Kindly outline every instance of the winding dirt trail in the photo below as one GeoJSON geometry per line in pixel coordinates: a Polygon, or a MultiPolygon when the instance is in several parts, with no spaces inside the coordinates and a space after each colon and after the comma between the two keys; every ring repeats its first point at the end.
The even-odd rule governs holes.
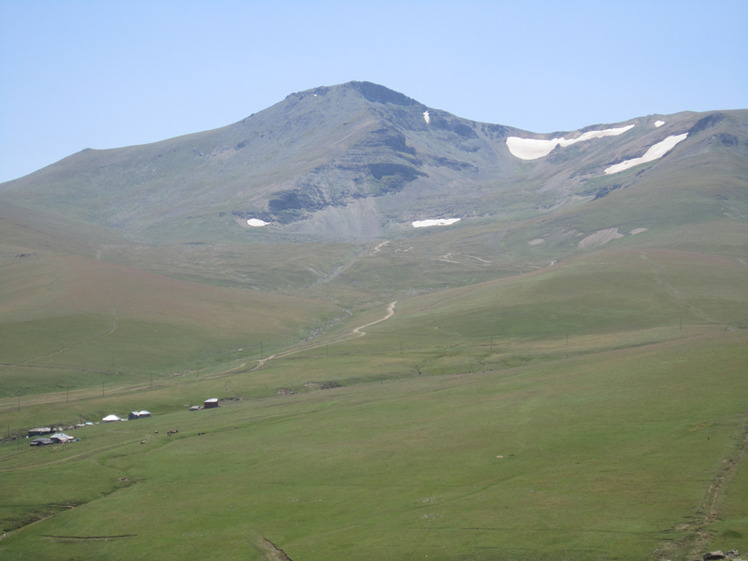
{"type": "MultiPolygon", "coordinates": [[[[307,351],[322,347],[332,343],[336,343],[347,339],[347,336],[342,336],[337,339],[316,345],[299,349],[293,349],[280,353],[271,355],[263,359],[258,360],[257,364],[244,372],[254,371],[261,368],[270,360],[287,356],[303,351],[307,351]]],[[[359,337],[366,335],[365,329],[391,318],[395,313],[395,308],[398,301],[393,301],[388,306],[386,314],[381,318],[355,328],[350,333],[359,337]]]]}
{"type": "Polygon", "coordinates": [[[365,335],[366,333],[364,329],[387,320],[393,316],[395,312],[395,307],[398,301],[394,301],[389,304],[387,311],[387,314],[382,318],[369,323],[358,327],[353,329],[351,333],[361,336],[365,335]]]}

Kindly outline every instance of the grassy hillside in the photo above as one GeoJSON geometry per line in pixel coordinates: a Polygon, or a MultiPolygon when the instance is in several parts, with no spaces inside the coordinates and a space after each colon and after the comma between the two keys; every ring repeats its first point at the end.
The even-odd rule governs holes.
{"type": "Polygon", "coordinates": [[[415,557],[446,559],[595,559],[611,556],[621,559],[685,558],[708,545],[745,548],[744,510],[736,507],[734,492],[745,485],[743,471],[730,472],[730,481],[711,498],[709,484],[718,480],[725,463],[739,458],[745,432],[744,388],[745,337],[731,334],[560,360],[550,363],[461,375],[431,376],[226,403],[219,410],[159,412],[151,419],[77,429],[81,442],[38,450],[13,443],[3,444],[3,518],[6,531],[35,518],[55,515],[10,534],[0,544],[4,558],[13,559],[33,553],[35,559],[180,557],[264,559],[267,539],[293,559],[411,559],[415,557]],[[713,497],[716,505],[729,504],[733,511],[716,525],[704,510],[713,497]],[[700,530],[714,531],[709,542],[699,544],[700,530]]]}
{"type": "MultiPolygon", "coordinates": [[[[351,319],[308,341],[289,341],[283,327],[303,317],[320,317],[320,308],[278,297],[261,316],[262,333],[274,333],[279,344],[262,364],[256,352],[226,356],[195,372],[151,378],[135,359],[103,388],[82,382],[70,391],[41,389],[0,399],[0,423],[9,429],[151,409],[153,418],[74,429],[81,442],[37,449],[20,440],[0,444],[4,485],[0,516],[6,536],[0,543],[3,558],[70,559],[183,558],[274,559],[281,548],[290,559],[601,559],[690,559],[708,549],[747,549],[748,535],[741,495],[746,486],[746,336],[748,312],[745,265],[741,259],[675,251],[639,249],[597,252],[535,272],[421,296],[400,295],[388,314],[388,302],[355,311],[351,319]],[[221,408],[189,413],[186,407],[209,397],[221,397],[221,408]],[[279,387],[295,393],[279,396],[279,387]]],[[[44,352],[19,347],[15,361],[38,367],[98,364],[93,342],[126,331],[131,335],[170,327],[184,346],[165,347],[163,360],[174,365],[241,328],[243,319],[262,305],[238,289],[199,287],[98,262],[69,258],[64,302],[76,302],[75,271],[106,286],[121,277],[129,280],[116,291],[121,309],[138,310],[141,332],[122,317],[110,334],[115,316],[99,313],[98,322],[48,317],[51,332],[64,320],[71,344],[56,342],[44,352]],[[131,294],[155,294],[143,307],[127,300],[131,294]]],[[[77,300],[79,309],[110,309],[112,295],[97,293],[77,300]]]]}
{"type": "Polygon", "coordinates": [[[748,551],[748,400],[748,207],[745,111],[641,117],[626,134],[579,142],[530,161],[509,153],[505,137],[516,134],[541,141],[582,132],[541,135],[461,119],[426,106],[375,84],[354,83],[293,94],[276,106],[228,127],[143,146],[76,154],[25,178],[0,185],[0,553],[0,559],[72,560],[197,559],[315,560],[572,561],[693,561],[711,549],[748,551]],[[639,156],[666,136],[689,135],[662,159],[610,175],[607,166],[639,156]],[[81,440],[63,445],[31,447],[25,432],[37,426],[61,427],[81,440]],[[146,409],[153,417],[104,425],[101,418],[146,409]],[[412,220],[461,218],[450,227],[414,229],[412,220]],[[218,409],[188,411],[213,396],[220,400],[218,409]],[[249,228],[247,217],[269,218],[266,228],[249,228]]]}
{"type": "Polygon", "coordinates": [[[6,273],[0,279],[0,348],[3,395],[17,396],[67,388],[75,389],[92,385],[99,387],[119,384],[118,380],[139,381],[192,372],[237,360],[257,359],[261,354],[304,339],[341,313],[340,308],[326,302],[181,281],[101,261],[71,256],[31,255],[5,267],[6,273]]]}

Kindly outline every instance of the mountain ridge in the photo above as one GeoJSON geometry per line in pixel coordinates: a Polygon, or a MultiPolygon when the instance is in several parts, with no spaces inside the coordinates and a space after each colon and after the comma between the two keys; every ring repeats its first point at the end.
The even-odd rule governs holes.
{"type": "Polygon", "coordinates": [[[427,106],[403,94],[369,82],[350,82],[335,86],[324,86],[288,95],[283,101],[228,126],[147,144],[108,150],[86,149],[27,176],[0,185],[0,192],[16,203],[41,208],[114,229],[130,239],[152,243],[178,241],[196,217],[209,224],[214,239],[236,239],[243,236],[270,238],[252,225],[265,226],[276,235],[302,240],[364,242],[407,234],[414,220],[524,217],[599,198],[640,181],[638,175],[670,158],[698,151],[693,148],[713,129],[712,142],[745,153],[747,111],[684,112],[671,115],[651,115],[609,125],[591,125],[577,131],[540,134],[500,125],[470,121],[427,106]],[[656,143],[683,133],[690,137],[633,172],[606,174],[606,169],[640,157],[656,143]],[[525,159],[512,152],[510,139],[552,148],[540,157],[525,159]]]}

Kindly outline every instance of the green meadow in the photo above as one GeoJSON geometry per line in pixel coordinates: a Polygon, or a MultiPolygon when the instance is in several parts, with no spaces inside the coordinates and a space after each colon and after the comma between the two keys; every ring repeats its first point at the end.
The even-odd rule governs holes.
{"type": "MultiPolygon", "coordinates": [[[[713,549],[748,551],[748,472],[744,461],[748,447],[748,298],[745,262],[736,257],[638,247],[632,243],[512,275],[508,268],[455,288],[406,291],[386,290],[374,272],[363,289],[374,299],[357,303],[345,290],[314,299],[177,280],[101,260],[72,257],[54,262],[54,276],[40,277],[20,267],[0,282],[8,306],[0,323],[1,357],[0,429],[8,436],[0,445],[0,555],[2,559],[73,560],[290,559],[294,561],[377,560],[691,560],[713,549]],[[153,417],[67,430],[79,442],[35,448],[18,436],[36,425],[69,425],[146,408],[153,417]],[[187,410],[213,396],[221,399],[218,409],[187,410]]],[[[378,253],[345,270],[332,283],[353,282],[381,265],[378,253]]],[[[332,269],[341,253],[315,257],[332,269]]],[[[455,280],[434,265],[438,283],[455,280]]]]}

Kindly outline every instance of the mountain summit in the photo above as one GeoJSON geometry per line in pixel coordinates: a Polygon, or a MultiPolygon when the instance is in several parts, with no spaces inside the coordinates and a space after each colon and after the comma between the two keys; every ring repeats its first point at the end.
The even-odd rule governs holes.
{"type": "Polygon", "coordinates": [[[730,153],[728,166],[746,160],[746,111],[647,116],[621,123],[597,125],[577,131],[537,134],[499,125],[470,121],[428,106],[385,87],[368,82],[351,82],[294,93],[267,109],[229,126],[149,144],[109,150],[84,150],[28,176],[0,185],[0,195],[16,204],[38,208],[70,218],[111,228],[128,238],[152,243],[180,241],[188,234],[210,241],[278,235],[302,240],[365,241],[401,235],[417,224],[441,224],[467,220],[528,217],[593,201],[616,191],[643,184],[660,171],[686,166],[715,151],[730,153]]]}

